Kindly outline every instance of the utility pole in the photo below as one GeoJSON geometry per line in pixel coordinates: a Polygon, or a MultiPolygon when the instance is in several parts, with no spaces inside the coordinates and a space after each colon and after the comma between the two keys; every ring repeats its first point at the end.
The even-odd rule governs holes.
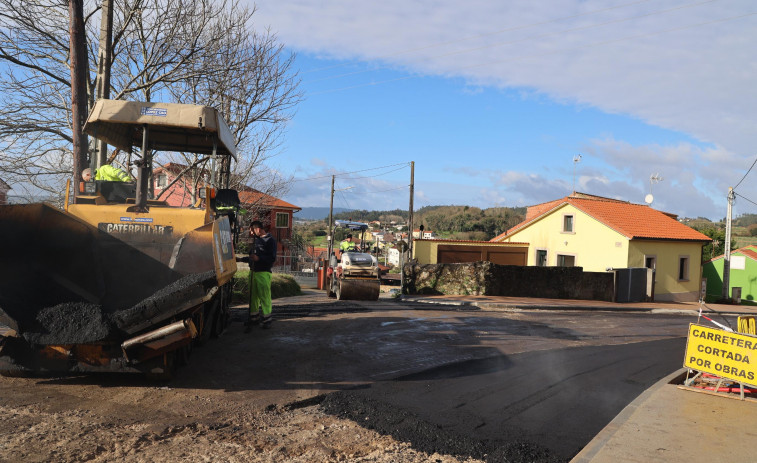
{"type": "Polygon", "coordinates": [[[72,128],[73,150],[73,165],[74,185],[78,185],[81,180],[81,171],[87,167],[88,147],[87,136],[82,129],[87,117],[87,92],[88,66],[86,40],[83,13],[83,0],[69,0],[68,6],[69,10],[70,32],[70,57],[72,100],[72,128]]]}
{"type": "Polygon", "coordinates": [[[409,259],[412,258],[413,252],[413,222],[414,200],[414,161],[411,161],[411,167],[409,195],[409,208],[408,231],[408,241],[409,259]]]}
{"type": "MultiPolygon", "coordinates": [[[[97,99],[108,99],[110,96],[110,77],[112,61],[112,38],[113,16],[112,0],[102,0],[101,16],[101,20],[98,61],[98,70],[96,90],[97,99]]],[[[98,138],[96,148],[97,156],[93,168],[98,169],[102,166],[107,163],[107,143],[98,138]]],[[[130,165],[125,167],[129,169],[130,165]]]]}
{"type": "MultiPolygon", "coordinates": [[[[331,256],[333,251],[333,203],[335,180],[335,175],[332,175],[331,189],[330,198],[329,219],[329,223],[327,233],[327,242],[328,240],[327,255],[324,269],[328,267],[331,260],[331,256]]],[[[326,273],[324,270],[323,275],[322,287],[327,289],[326,286],[326,273]]]]}
{"type": "Polygon", "coordinates": [[[721,297],[725,300],[730,298],[730,263],[731,251],[730,247],[731,243],[732,219],[732,206],[735,198],[735,194],[732,187],[729,187],[727,199],[728,200],[727,209],[726,224],[725,241],[724,245],[725,249],[724,258],[723,277],[722,292],[721,297]]]}

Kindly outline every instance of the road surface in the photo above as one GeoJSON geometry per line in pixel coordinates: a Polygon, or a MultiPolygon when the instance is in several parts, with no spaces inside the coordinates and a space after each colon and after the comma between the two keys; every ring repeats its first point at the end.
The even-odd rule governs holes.
{"type": "MultiPolygon", "coordinates": [[[[1,427],[0,452],[29,461],[68,461],[83,438],[97,439],[97,433],[71,440],[27,433],[53,425],[62,413],[112,430],[104,439],[143,443],[134,454],[120,447],[94,444],[93,461],[121,458],[125,461],[162,460],[173,441],[189,459],[210,453],[232,462],[233,451],[217,442],[233,442],[240,456],[252,451],[260,461],[303,461],[321,459],[356,461],[372,454],[372,461],[567,461],[625,406],[650,385],[681,366],[688,323],[696,321],[690,316],[641,313],[546,311],[505,312],[386,301],[354,303],[314,296],[276,301],[274,328],[243,334],[239,309],[225,335],[194,351],[190,361],[169,384],[155,386],[139,378],[116,375],[50,379],[0,378],[0,406],[8,419],[1,427]],[[328,437],[303,434],[302,427],[326,433],[340,428],[328,437]],[[22,453],[24,444],[35,441],[34,455],[22,453]]],[[[65,422],[57,427],[60,434],[67,431],[65,422]]],[[[82,424],[73,419],[71,429],[82,424]]]]}

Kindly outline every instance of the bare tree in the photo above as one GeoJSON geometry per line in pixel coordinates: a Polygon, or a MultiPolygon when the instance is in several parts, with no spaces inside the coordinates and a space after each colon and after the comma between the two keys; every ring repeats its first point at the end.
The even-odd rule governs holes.
{"type": "MultiPolygon", "coordinates": [[[[284,127],[303,95],[297,90],[299,81],[292,67],[293,56],[285,54],[283,47],[269,31],[258,33],[251,30],[254,9],[245,8],[239,0],[123,0],[114,5],[113,60],[110,98],[207,104],[218,108],[229,121],[239,146],[240,160],[229,178],[248,183],[266,159],[276,153],[284,127]]],[[[0,0],[0,83],[4,90],[0,95],[0,176],[15,188],[19,186],[60,194],[72,168],[72,134],[67,2],[60,0],[0,0]]],[[[88,105],[94,105],[95,76],[98,65],[99,9],[96,2],[86,1],[84,14],[87,31],[90,69],[88,105]]],[[[202,167],[203,158],[184,160],[189,167],[202,167]]],[[[115,162],[127,164],[124,154],[116,153],[115,162]]],[[[159,155],[157,163],[168,161],[159,155]]]]}

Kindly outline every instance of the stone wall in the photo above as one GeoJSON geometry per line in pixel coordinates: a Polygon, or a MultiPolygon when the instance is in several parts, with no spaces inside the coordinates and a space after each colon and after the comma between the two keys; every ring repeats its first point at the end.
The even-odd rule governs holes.
{"type": "Polygon", "coordinates": [[[488,262],[453,264],[431,264],[427,265],[411,264],[405,265],[405,291],[409,294],[484,295],[495,296],[531,297],[562,299],[578,299],[612,301],[614,293],[614,274],[607,272],[584,272],[581,267],[546,267],[497,265],[488,262]]]}

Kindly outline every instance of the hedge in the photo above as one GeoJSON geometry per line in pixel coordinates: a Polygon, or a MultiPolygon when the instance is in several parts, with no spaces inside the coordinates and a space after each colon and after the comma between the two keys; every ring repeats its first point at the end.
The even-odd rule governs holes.
{"type": "MultiPolygon", "coordinates": [[[[301,288],[291,275],[277,273],[273,273],[271,287],[272,299],[300,295],[302,294],[301,288]]],[[[241,270],[236,272],[233,279],[233,297],[232,302],[239,303],[248,303],[250,291],[249,284],[250,270],[241,270]]]]}

